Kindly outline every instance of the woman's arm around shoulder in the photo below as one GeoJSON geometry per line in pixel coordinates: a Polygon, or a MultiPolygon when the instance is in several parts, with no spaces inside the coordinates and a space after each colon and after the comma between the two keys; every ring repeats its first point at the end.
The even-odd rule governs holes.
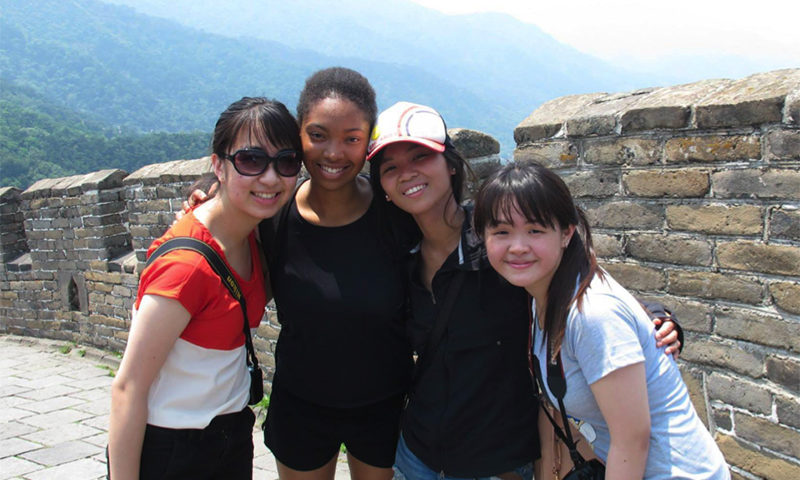
{"type": "Polygon", "coordinates": [[[645,368],[643,361],[613,371],[589,386],[592,392],[609,429],[610,437],[610,444],[606,466],[606,478],[621,479],[643,479],[648,454],[650,433],[650,416],[647,392],[645,368]]]}
{"type": "Polygon", "coordinates": [[[109,430],[109,462],[111,477],[115,480],[138,479],[142,445],[147,418],[147,399],[150,387],[176,341],[190,320],[190,314],[177,300],[154,295],[145,295],[141,301],[135,320],[132,324],[126,348],[119,370],[112,384],[112,397],[109,430]]]}

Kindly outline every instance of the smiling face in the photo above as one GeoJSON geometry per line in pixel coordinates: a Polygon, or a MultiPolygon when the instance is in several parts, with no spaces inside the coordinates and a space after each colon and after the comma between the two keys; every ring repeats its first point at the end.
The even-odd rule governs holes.
{"type": "Polygon", "coordinates": [[[401,209],[415,216],[430,214],[442,215],[449,202],[454,202],[452,183],[453,169],[449,167],[443,154],[434,151],[424,146],[410,142],[398,142],[385,147],[379,164],[380,183],[390,200],[401,209]]]}
{"type": "Polygon", "coordinates": [[[324,188],[334,190],[354,184],[355,179],[364,165],[369,137],[370,125],[364,112],[352,101],[340,98],[325,98],[314,103],[304,117],[300,128],[304,157],[304,163],[313,182],[324,188]]]}
{"type": "Polygon", "coordinates": [[[528,219],[521,212],[515,202],[511,208],[501,209],[511,213],[497,219],[499,223],[485,227],[484,238],[489,262],[496,271],[513,285],[523,287],[538,301],[546,296],[551,281],[560,263],[564,251],[576,229],[571,225],[564,230],[558,226],[549,227],[528,219]]]}
{"type": "MultiPolygon", "coordinates": [[[[297,176],[286,177],[278,174],[273,163],[260,175],[252,176],[242,175],[235,170],[233,163],[214,154],[212,158],[212,165],[215,173],[220,180],[221,190],[219,194],[224,202],[237,210],[242,214],[253,219],[260,220],[274,216],[278,211],[288,200],[295,187],[297,176]]],[[[236,137],[229,150],[229,155],[241,149],[250,148],[259,148],[265,151],[269,156],[275,156],[280,149],[265,139],[259,139],[264,135],[256,135],[245,127],[236,137]]]]}

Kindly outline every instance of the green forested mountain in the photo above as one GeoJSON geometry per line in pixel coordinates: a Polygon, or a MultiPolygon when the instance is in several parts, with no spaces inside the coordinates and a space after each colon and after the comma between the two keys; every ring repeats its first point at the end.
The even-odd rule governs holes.
{"type": "MultiPolygon", "coordinates": [[[[564,94],[632,88],[633,77],[559,43],[535,27],[498,14],[447,16],[404,0],[343,0],[331,3],[326,0],[229,0],[13,0],[0,3],[0,86],[3,90],[3,143],[0,147],[0,178],[5,185],[16,179],[23,185],[43,176],[101,168],[131,168],[156,159],[150,149],[133,145],[139,142],[178,142],[176,147],[194,142],[197,134],[138,136],[155,132],[210,132],[220,111],[243,95],[262,95],[280,100],[293,110],[305,78],[316,69],[337,65],[351,67],[365,74],[376,89],[380,109],[402,99],[433,105],[442,112],[451,127],[474,128],[496,136],[506,157],[513,150],[513,128],[542,102],[564,94]],[[127,152],[105,150],[101,158],[66,155],[71,149],[89,151],[87,141],[131,150],[127,152]],[[19,99],[19,86],[39,102],[33,110],[19,99]],[[144,157],[134,157],[138,148],[148,152],[144,157]]],[[[197,150],[183,150],[173,158],[193,156],[197,150]]]]}
{"type": "MultiPolygon", "coordinates": [[[[112,125],[148,131],[210,130],[218,114],[232,101],[246,95],[263,95],[281,100],[293,109],[305,77],[319,68],[335,65],[351,66],[367,75],[379,95],[379,107],[386,107],[400,98],[439,105],[457,125],[497,133],[501,130],[510,137],[510,113],[490,100],[460,87],[457,79],[442,79],[419,68],[362,59],[347,51],[338,56],[326,56],[307,49],[297,49],[277,42],[257,39],[246,29],[239,29],[239,39],[189,28],[170,21],[144,15],[128,7],[112,5],[95,0],[31,0],[23,2],[6,2],[0,24],[3,40],[0,44],[0,70],[10,81],[31,87],[77,111],[89,113],[112,125]]],[[[262,26],[255,17],[249,28],[256,32],[262,26]]]]}
{"type": "Polygon", "coordinates": [[[118,168],[131,172],[144,165],[182,158],[198,158],[208,153],[210,139],[207,133],[156,133],[144,134],[115,131],[44,98],[30,88],[18,86],[3,80],[0,92],[0,185],[17,187],[23,189],[38,179],[58,177],[110,168],[118,168]]]}

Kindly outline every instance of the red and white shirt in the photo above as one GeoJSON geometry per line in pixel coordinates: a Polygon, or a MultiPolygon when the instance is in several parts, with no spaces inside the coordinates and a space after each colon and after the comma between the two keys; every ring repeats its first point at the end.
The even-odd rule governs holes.
{"type": "MultiPolygon", "coordinates": [[[[204,428],[218,415],[241,411],[246,406],[249,395],[250,379],[246,366],[245,336],[243,330],[243,316],[240,304],[227,290],[220,279],[201,254],[189,250],[173,250],[157,259],[142,272],[133,314],[133,323],[142,297],[146,295],[157,295],[177,300],[191,315],[190,321],[176,342],[150,388],[148,399],[148,423],[167,428],[204,428]]],[[[252,272],[249,279],[243,279],[228,265],[240,286],[246,301],[250,329],[257,328],[264,314],[266,299],[264,281],[255,234],[251,233],[249,239],[252,261],[252,272]]],[[[171,238],[189,236],[208,243],[228,264],[219,245],[205,226],[190,211],[149,247],[148,256],[160,245],[171,238]]]]}

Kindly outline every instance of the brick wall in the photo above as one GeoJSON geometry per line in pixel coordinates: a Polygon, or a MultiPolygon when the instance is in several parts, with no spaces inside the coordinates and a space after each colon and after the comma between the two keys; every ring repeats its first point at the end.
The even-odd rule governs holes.
{"type": "Polygon", "coordinates": [[[687,343],[680,364],[696,407],[739,478],[800,478],[800,68],[764,73],[738,80],[712,80],[683,85],[615,94],[576,95],[554,99],[537,109],[515,129],[515,161],[539,161],[559,171],[593,224],[597,250],[606,269],[625,286],[644,297],[658,298],[673,308],[687,330],[687,343]]]}

